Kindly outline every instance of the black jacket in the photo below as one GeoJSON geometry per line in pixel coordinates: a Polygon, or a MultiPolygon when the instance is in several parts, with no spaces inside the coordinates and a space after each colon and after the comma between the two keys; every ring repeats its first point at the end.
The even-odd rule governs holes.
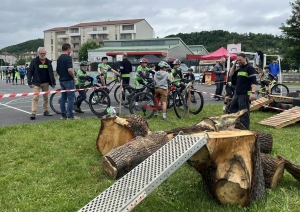
{"type": "MultiPolygon", "coordinates": [[[[39,67],[39,57],[37,56],[38,57],[34,58],[30,64],[28,72],[28,85],[32,85],[32,84],[36,86],[40,86],[41,82],[40,84],[39,67]]],[[[46,65],[48,65],[48,71],[50,78],[50,80],[49,85],[52,86],[56,85],[56,81],[55,80],[53,71],[52,62],[46,58],[45,66],[46,65]]]]}
{"type": "Polygon", "coordinates": [[[126,58],[124,58],[122,62],[121,60],[120,67],[120,71],[122,75],[125,74],[130,74],[132,71],[132,65],[130,61],[126,58]]]}

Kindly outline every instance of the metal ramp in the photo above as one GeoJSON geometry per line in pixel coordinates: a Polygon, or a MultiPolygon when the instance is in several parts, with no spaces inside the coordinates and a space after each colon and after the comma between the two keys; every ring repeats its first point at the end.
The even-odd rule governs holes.
{"type": "Polygon", "coordinates": [[[199,137],[178,135],[132,170],[98,196],[91,201],[89,203],[79,210],[79,212],[102,212],[130,211],[165,180],[202,147],[206,144],[206,139],[203,137],[199,137]]]}
{"type": "Polygon", "coordinates": [[[277,129],[282,128],[288,125],[296,123],[298,121],[300,121],[300,107],[296,106],[297,107],[294,107],[281,113],[264,120],[260,122],[259,123],[263,125],[271,126],[277,128],[277,129]]]}
{"type": "Polygon", "coordinates": [[[272,102],[273,102],[273,99],[271,98],[262,97],[252,102],[251,101],[250,110],[251,111],[258,109],[263,106],[272,102]]]}

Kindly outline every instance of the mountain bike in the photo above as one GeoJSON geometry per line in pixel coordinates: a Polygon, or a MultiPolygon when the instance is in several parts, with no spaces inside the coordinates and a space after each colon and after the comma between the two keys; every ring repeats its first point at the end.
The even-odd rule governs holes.
{"type": "Polygon", "coordinates": [[[256,94],[257,98],[266,96],[270,94],[276,95],[287,96],[288,92],[289,94],[289,89],[286,85],[282,84],[277,84],[277,81],[274,79],[273,81],[272,79],[269,85],[271,90],[271,93],[269,93],[268,88],[269,87],[265,85],[260,87],[261,88],[257,89],[256,94]]]}
{"type": "MultiPolygon", "coordinates": [[[[161,110],[162,104],[157,96],[154,91],[155,88],[148,85],[145,86],[148,87],[151,92],[141,92],[134,95],[131,99],[129,105],[129,110],[131,114],[140,113],[145,119],[149,119],[159,110],[161,110]],[[138,104],[135,103],[137,102],[138,104]]],[[[175,85],[173,82],[168,90],[168,96],[172,95],[173,101],[173,105],[174,111],[176,115],[178,118],[182,118],[186,115],[187,109],[186,100],[179,91],[180,87],[175,85]]]]}

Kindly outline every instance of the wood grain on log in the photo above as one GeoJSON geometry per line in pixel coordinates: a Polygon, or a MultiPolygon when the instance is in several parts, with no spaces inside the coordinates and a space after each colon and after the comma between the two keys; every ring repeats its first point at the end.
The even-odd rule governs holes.
{"type": "Polygon", "coordinates": [[[266,188],[273,188],[277,186],[279,182],[282,178],[284,173],[284,164],[285,164],[284,160],[280,159],[276,159],[266,154],[261,154],[261,162],[262,164],[266,188]]]}
{"type": "Polygon", "coordinates": [[[257,136],[257,139],[259,143],[260,147],[260,151],[261,153],[265,153],[267,154],[271,152],[272,151],[273,143],[273,136],[270,134],[260,132],[256,132],[257,136]]]}
{"type": "Polygon", "coordinates": [[[285,164],[285,168],[294,178],[300,182],[300,164],[294,163],[288,160],[282,156],[278,155],[278,159],[284,160],[285,164]]]}

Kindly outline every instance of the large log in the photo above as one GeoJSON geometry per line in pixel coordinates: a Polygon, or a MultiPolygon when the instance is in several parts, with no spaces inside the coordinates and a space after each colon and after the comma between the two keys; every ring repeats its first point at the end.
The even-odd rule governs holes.
{"type": "Polygon", "coordinates": [[[125,173],[131,170],[139,164],[165,144],[169,141],[167,134],[164,132],[151,132],[146,137],[142,137],[138,136],[125,144],[111,151],[102,158],[101,163],[102,168],[107,175],[113,179],[117,179],[125,173]]]}
{"type": "Polygon", "coordinates": [[[244,114],[247,113],[247,110],[242,110],[238,112],[230,114],[225,114],[220,116],[205,118],[202,119],[202,121],[195,125],[204,125],[211,126],[211,128],[215,128],[216,129],[215,131],[227,130],[240,129],[244,130],[246,129],[240,121],[240,117],[244,114]]]}
{"type": "MultiPolygon", "coordinates": [[[[262,166],[261,166],[259,145],[256,138],[256,134],[250,131],[234,130],[236,131],[231,131],[209,132],[204,134],[207,138],[207,144],[189,159],[188,163],[196,169],[201,174],[205,190],[221,204],[239,204],[246,207],[251,201],[260,200],[265,196],[265,189],[262,166]]],[[[193,136],[202,136],[203,132],[197,134],[193,134],[193,136]]]]}
{"type": "Polygon", "coordinates": [[[141,116],[137,115],[129,115],[125,117],[121,117],[108,115],[109,116],[104,116],[101,120],[101,127],[96,141],[97,147],[99,151],[102,155],[105,155],[112,150],[124,144],[129,141],[135,137],[140,136],[146,136],[150,131],[148,124],[141,116]]]}
{"type": "Polygon", "coordinates": [[[260,151],[261,153],[265,153],[267,154],[271,152],[272,151],[273,143],[273,138],[272,134],[269,134],[260,132],[256,132],[257,134],[257,139],[259,143],[260,147],[260,151]]]}
{"type": "Polygon", "coordinates": [[[278,159],[283,160],[285,163],[285,168],[294,178],[300,182],[300,164],[294,163],[288,160],[282,156],[278,155],[278,159]]]}
{"type": "Polygon", "coordinates": [[[279,182],[282,178],[284,173],[284,167],[285,163],[284,160],[280,159],[276,159],[266,154],[261,154],[261,161],[263,169],[264,178],[265,180],[265,184],[266,188],[272,188],[276,187],[279,182]]]}

